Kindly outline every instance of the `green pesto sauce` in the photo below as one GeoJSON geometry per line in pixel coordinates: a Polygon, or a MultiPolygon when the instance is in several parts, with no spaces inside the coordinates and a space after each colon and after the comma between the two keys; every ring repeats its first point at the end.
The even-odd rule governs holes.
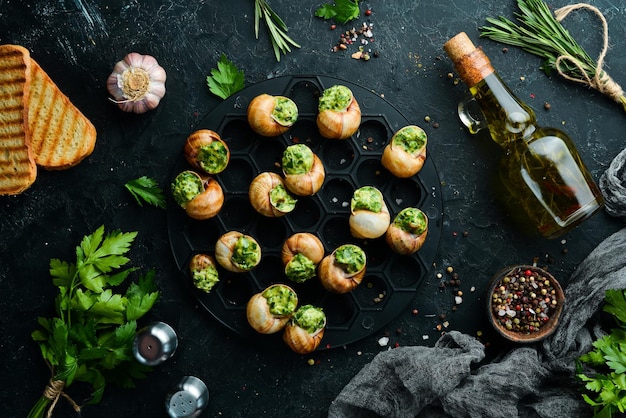
{"type": "Polygon", "coordinates": [[[198,175],[191,171],[184,171],[176,177],[171,185],[172,194],[177,203],[182,206],[184,205],[204,191],[203,183],[198,175]]]}
{"type": "Polygon", "coordinates": [[[350,89],[341,85],[335,85],[325,90],[319,100],[318,107],[319,111],[329,110],[336,111],[345,111],[352,101],[353,95],[350,89]]]}
{"type": "Polygon", "coordinates": [[[218,271],[215,266],[211,265],[199,270],[195,270],[192,276],[192,280],[195,286],[195,287],[208,293],[216,285],[219,280],[218,271]]]}
{"type": "Polygon", "coordinates": [[[263,291],[262,295],[267,301],[270,312],[274,315],[287,315],[292,313],[296,309],[297,303],[297,297],[295,293],[286,286],[282,286],[272,286],[263,291]]]}
{"type": "Polygon", "coordinates": [[[256,266],[259,263],[261,255],[260,247],[254,239],[242,235],[237,240],[234,246],[231,261],[238,267],[244,270],[249,270],[256,266]]]}
{"type": "Polygon", "coordinates": [[[393,224],[404,231],[417,235],[423,234],[427,227],[427,220],[425,215],[420,209],[408,207],[402,210],[394,219],[393,224]]]}
{"type": "Polygon", "coordinates": [[[304,329],[307,333],[312,334],[325,326],[326,318],[322,309],[311,305],[304,305],[297,310],[292,317],[295,324],[304,329]]]}
{"type": "Polygon", "coordinates": [[[358,246],[351,244],[346,244],[339,247],[335,251],[335,263],[340,265],[346,272],[350,274],[358,272],[365,266],[366,260],[365,252],[358,246]]]}
{"type": "Polygon", "coordinates": [[[426,133],[421,129],[415,126],[407,126],[398,131],[395,135],[393,141],[393,146],[398,146],[408,153],[415,156],[423,149],[427,141],[426,133]]]}
{"type": "Polygon", "coordinates": [[[351,201],[351,208],[353,211],[358,210],[366,210],[377,213],[381,212],[383,205],[383,197],[381,192],[373,186],[364,186],[354,191],[351,201]]]}
{"type": "Polygon", "coordinates": [[[279,184],[275,187],[269,192],[270,199],[271,205],[281,212],[286,213],[291,212],[295,207],[297,201],[287,190],[284,186],[279,184]]]}
{"type": "Polygon", "coordinates": [[[290,98],[280,96],[274,97],[275,103],[274,108],[272,112],[272,118],[281,125],[285,126],[289,126],[293,125],[296,121],[298,117],[298,109],[296,104],[290,98]]]}
{"type": "Polygon", "coordinates": [[[300,253],[298,253],[289,261],[285,267],[285,273],[288,278],[294,282],[301,283],[315,276],[316,271],[316,267],[315,263],[305,256],[300,253]]]}
{"type": "Polygon", "coordinates": [[[311,149],[306,144],[296,144],[287,147],[283,153],[282,160],[282,168],[286,174],[304,174],[310,171],[314,162],[314,155],[311,149]]]}
{"type": "Polygon", "coordinates": [[[224,144],[219,141],[213,141],[213,142],[200,148],[197,157],[199,164],[207,173],[212,174],[218,173],[224,170],[228,163],[228,150],[224,144]]]}

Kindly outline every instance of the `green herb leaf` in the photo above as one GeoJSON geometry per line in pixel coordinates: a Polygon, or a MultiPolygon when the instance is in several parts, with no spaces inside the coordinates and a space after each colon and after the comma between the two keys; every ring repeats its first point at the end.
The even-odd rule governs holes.
{"type": "Polygon", "coordinates": [[[128,302],[126,310],[126,319],[129,321],[139,319],[150,310],[158,298],[159,294],[154,283],[155,272],[152,270],[139,280],[138,284],[134,283],[130,285],[126,295],[128,302]]]}
{"type": "Polygon", "coordinates": [[[342,24],[359,17],[360,10],[359,7],[358,0],[335,0],[333,4],[324,4],[315,11],[315,16],[327,19],[333,19],[337,22],[342,24]]]}
{"type": "Polygon", "coordinates": [[[141,177],[130,181],[125,184],[125,188],[130,192],[140,206],[143,206],[144,202],[162,209],[166,209],[166,200],[162,190],[155,180],[146,176],[141,177]]]}
{"type": "Polygon", "coordinates": [[[276,60],[280,62],[281,53],[285,54],[291,51],[290,45],[297,48],[301,46],[287,35],[288,28],[284,21],[274,12],[265,0],[255,0],[255,36],[258,40],[260,23],[261,19],[264,20],[270,36],[270,40],[275,54],[276,60]]]}
{"type": "Polygon", "coordinates": [[[217,64],[217,69],[212,69],[211,74],[206,80],[210,91],[214,94],[223,99],[225,99],[244,88],[245,80],[244,72],[240,70],[227,58],[225,54],[222,54],[220,60],[217,64]]]}

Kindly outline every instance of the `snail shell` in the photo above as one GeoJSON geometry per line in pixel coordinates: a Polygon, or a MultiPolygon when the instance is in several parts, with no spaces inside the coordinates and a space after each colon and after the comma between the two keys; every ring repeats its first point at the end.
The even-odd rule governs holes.
{"type": "Polygon", "coordinates": [[[320,262],[324,256],[324,248],[322,243],[318,237],[310,233],[303,232],[299,233],[296,233],[290,236],[285,242],[282,248],[281,255],[281,259],[284,266],[297,254],[301,254],[305,256],[316,264],[320,262]]]}
{"type": "Polygon", "coordinates": [[[391,173],[400,178],[407,178],[412,176],[419,172],[422,168],[426,157],[426,140],[422,147],[411,153],[407,152],[403,147],[393,142],[401,132],[406,129],[414,129],[418,130],[425,136],[426,135],[422,129],[416,126],[412,125],[403,128],[394,134],[391,140],[384,149],[381,160],[383,166],[388,169],[391,173]]]}
{"type": "Polygon", "coordinates": [[[372,187],[367,186],[363,188],[369,188],[374,189],[380,198],[381,204],[381,210],[378,212],[371,211],[366,209],[356,209],[352,207],[349,219],[349,223],[351,234],[356,238],[372,239],[380,237],[385,234],[390,224],[390,214],[382,195],[378,190],[372,187]]]}
{"type": "Polygon", "coordinates": [[[217,264],[215,260],[212,256],[206,254],[198,253],[193,256],[190,261],[188,267],[195,286],[204,291],[208,293],[211,289],[215,286],[216,282],[211,282],[207,280],[203,280],[200,282],[196,282],[195,274],[204,270],[217,268],[217,264]]]}
{"type": "Polygon", "coordinates": [[[283,172],[285,179],[284,181],[288,190],[297,195],[302,196],[310,196],[315,194],[322,186],[325,179],[325,170],[322,161],[315,153],[313,156],[313,164],[309,172],[302,174],[288,174],[283,172]]]}
{"type": "Polygon", "coordinates": [[[203,171],[209,174],[217,174],[223,171],[228,163],[230,156],[230,151],[227,145],[216,132],[206,129],[202,129],[191,134],[186,140],[183,151],[185,158],[190,165],[195,169],[203,171]],[[219,164],[212,168],[207,166],[202,160],[202,148],[213,144],[214,142],[218,142],[223,145],[226,151],[225,163],[219,164]]]}
{"type": "Polygon", "coordinates": [[[336,249],[331,253],[323,258],[318,267],[318,275],[324,288],[334,293],[348,293],[358,286],[361,282],[365,274],[366,270],[365,264],[360,270],[354,273],[348,273],[339,265],[335,261],[335,257],[336,249]]]}
{"type": "Polygon", "coordinates": [[[406,255],[417,252],[421,248],[425,241],[428,233],[428,217],[424,215],[423,218],[426,224],[424,230],[419,235],[409,231],[406,231],[392,222],[389,227],[385,235],[385,240],[392,250],[399,254],[406,255]]]}
{"type": "Polygon", "coordinates": [[[273,96],[266,94],[262,94],[253,98],[248,107],[247,112],[248,123],[254,132],[267,137],[277,136],[287,131],[293,124],[297,118],[298,114],[296,104],[290,99],[283,96],[273,96]],[[276,117],[274,112],[278,106],[288,106],[295,110],[295,114],[289,112],[287,120],[282,120],[276,117]]]}
{"type": "MultiPolygon", "coordinates": [[[[244,268],[234,263],[232,259],[236,243],[240,237],[244,237],[256,243],[253,237],[241,233],[237,231],[229,231],[221,236],[215,244],[215,257],[218,263],[225,269],[232,272],[238,272],[236,273],[245,272],[251,270],[256,264],[250,268],[244,268]]],[[[257,242],[258,252],[259,253],[257,265],[261,258],[260,255],[261,249],[257,242]]]]}
{"type": "MultiPolygon", "coordinates": [[[[272,334],[277,332],[284,328],[291,316],[291,312],[284,315],[275,315],[270,310],[270,306],[267,299],[263,294],[265,291],[252,295],[246,306],[246,315],[248,322],[253,329],[262,334],[272,334]]],[[[285,288],[292,293],[296,299],[295,305],[297,305],[297,297],[295,291],[288,286],[281,284],[276,284],[266,288],[268,289],[279,286],[285,288]]]]}
{"type": "Polygon", "coordinates": [[[284,328],[283,337],[284,342],[295,352],[299,354],[307,354],[316,350],[324,336],[326,321],[323,327],[312,333],[309,332],[292,321],[289,321],[284,328]]]}
{"type": "Polygon", "coordinates": [[[204,191],[188,202],[185,207],[186,214],[194,219],[202,220],[211,218],[217,215],[223,206],[224,200],[224,196],[222,188],[214,178],[207,177],[202,179],[204,180],[204,191]]]}
{"type": "MultiPolygon", "coordinates": [[[[350,91],[351,99],[345,108],[337,110],[330,109],[320,110],[317,117],[316,122],[320,133],[323,137],[333,139],[347,139],[357,131],[361,122],[361,112],[359,104],[350,91]]],[[[343,86],[333,86],[331,89],[335,87],[345,87],[343,86]]]]}
{"type": "Polygon", "coordinates": [[[249,197],[251,204],[256,211],[267,217],[280,217],[286,215],[290,211],[282,211],[273,204],[269,193],[278,186],[284,187],[286,192],[288,190],[282,177],[275,173],[271,172],[263,172],[253,179],[249,187],[249,197]]]}

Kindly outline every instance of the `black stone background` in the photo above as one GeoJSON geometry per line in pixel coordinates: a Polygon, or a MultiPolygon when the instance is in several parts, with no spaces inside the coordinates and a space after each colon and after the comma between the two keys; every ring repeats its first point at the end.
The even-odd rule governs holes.
{"type": "MultiPolygon", "coordinates": [[[[517,49],[478,38],[478,28],[487,17],[512,16],[516,2],[445,0],[433,2],[363,0],[361,10],[371,8],[374,13],[355,22],[373,22],[375,42],[367,46],[381,54],[367,62],[350,59],[350,52],[331,53],[341,31],[354,25],[340,25],[332,32],[329,23],[313,16],[322,1],[270,2],[302,47],[276,61],[264,27],[259,40],[255,40],[252,0],[216,1],[69,0],[39,1],[0,0],[0,42],[24,45],[58,85],[94,123],[99,135],[94,153],[77,167],[59,172],[40,171],[36,183],[21,196],[0,198],[0,372],[0,416],[23,417],[40,395],[50,375],[31,336],[38,316],[51,316],[55,291],[48,274],[49,258],[71,259],[79,239],[99,227],[140,231],[131,254],[132,264],[146,269],[155,267],[163,299],[143,321],[163,320],[178,331],[181,346],[174,358],[158,367],[132,391],[108,386],[100,405],[84,407],[82,417],[163,417],[165,393],[183,376],[191,373],[206,381],[211,393],[205,416],[324,416],[330,403],[353,376],[378,353],[396,345],[433,345],[443,330],[457,330],[478,336],[489,345],[489,356],[509,346],[491,332],[485,318],[482,294],[492,274],[507,264],[532,262],[535,257],[566,285],[569,275],[596,245],[624,224],[602,212],[559,240],[525,237],[509,220],[505,211],[496,203],[489,184],[499,151],[487,136],[472,137],[463,130],[456,117],[456,105],[467,93],[466,87],[448,76],[454,70],[441,45],[462,30],[484,49],[508,85],[535,110],[541,125],[561,127],[571,135],[596,180],[623,146],[626,117],[619,105],[595,92],[540,71],[541,59],[517,49]],[[429,135],[428,153],[438,167],[444,202],[444,224],[439,254],[410,307],[380,331],[348,346],[302,356],[239,338],[206,313],[182,284],[169,245],[165,210],[137,206],[122,184],[145,174],[166,185],[185,138],[203,117],[222,102],[207,89],[205,79],[223,52],[245,73],[247,85],[281,75],[318,73],[351,80],[384,96],[412,122],[423,127],[429,135]],[[143,115],[124,114],[109,101],[105,83],[114,64],[131,51],[154,55],[168,73],[167,94],[158,109],[143,115]],[[452,265],[462,281],[464,300],[455,313],[452,289],[438,287],[452,265]],[[376,341],[388,333],[390,345],[382,347],[376,341]]],[[[606,60],[607,69],[618,82],[625,82],[626,50],[623,46],[626,7],[607,0],[591,0],[608,19],[611,47],[606,60]]],[[[600,26],[590,14],[581,11],[567,18],[566,25],[594,56],[600,50],[600,26]]],[[[54,416],[73,416],[67,402],[61,399],[54,416]]],[[[551,9],[569,4],[561,0],[549,2],[551,9]]],[[[82,392],[73,386],[70,391],[80,403],[82,392]]]]}

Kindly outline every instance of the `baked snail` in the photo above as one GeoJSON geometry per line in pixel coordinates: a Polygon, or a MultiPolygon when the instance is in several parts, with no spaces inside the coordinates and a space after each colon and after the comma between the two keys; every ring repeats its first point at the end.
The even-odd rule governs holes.
{"type": "Polygon", "coordinates": [[[359,105],[354,97],[352,92],[348,87],[341,85],[336,85],[324,90],[318,104],[318,114],[316,122],[320,133],[323,137],[333,139],[347,139],[358,130],[361,122],[361,111],[359,105]]]}
{"type": "Polygon", "coordinates": [[[249,195],[250,203],[257,212],[267,217],[278,217],[283,216],[292,211],[295,207],[297,201],[286,188],[283,178],[277,174],[272,172],[263,172],[253,179],[249,187],[249,195]]]}
{"type": "Polygon", "coordinates": [[[324,257],[318,267],[318,275],[324,288],[335,293],[346,293],[351,291],[360,284],[365,274],[366,268],[366,254],[359,246],[352,244],[344,244],[334,250],[331,254],[324,257]]]}
{"type": "Polygon", "coordinates": [[[191,170],[185,170],[176,176],[171,185],[172,194],[175,200],[186,212],[188,216],[195,219],[202,220],[211,218],[217,215],[221,209],[224,202],[224,196],[222,188],[216,180],[210,177],[201,175],[191,170]]]}
{"type": "Polygon", "coordinates": [[[274,96],[267,94],[262,94],[252,99],[247,110],[247,116],[248,122],[253,131],[263,136],[270,137],[279,135],[285,132],[297,121],[298,115],[298,108],[294,101],[284,96],[274,96]]]}
{"type": "Polygon", "coordinates": [[[219,280],[219,276],[215,259],[210,255],[199,253],[201,254],[195,254],[191,259],[189,263],[189,272],[195,287],[207,293],[209,293],[219,280]]]}
{"type": "Polygon", "coordinates": [[[426,239],[428,231],[428,217],[418,208],[409,207],[402,210],[398,213],[389,227],[385,235],[385,240],[390,247],[397,253],[405,255],[414,253],[419,250],[424,243],[426,239]]]}
{"type": "Polygon", "coordinates": [[[427,134],[419,127],[414,125],[410,125],[402,128],[393,135],[390,141],[383,150],[381,161],[383,166],[396,176],[402,178],[412,177],[422,169],[426,156],[427,134]]]}
{"type": "Polygon", "coordinates": [[[283,264],[286,277],[294,282],[301,283],[315,276],[318,265],[324,256],[324,248],[322,243],[317,236],[310,233],[303,232],[293,234],[287,239],[283,245],[281,253],[281,260],[283,264]]]}
{"type": "Polygon", "coordinates": [[[307,354],[316,350],[320,343],[324,335],[326,323],[326,317],[322,309],[311,305],[304,305],[297,309],[291,317],[284,328],[283,337],[284,342],[295,352],[301,354],[307,354]]]}
{"type": "Polygon", "coordinates": [[[268,287],[263,291],[252,296],[246,306],[246,315],[248,322],[253,329],[262,334],[272,334],[277,332],[284,328],[292,314],[296,309],[298,302],[298,298],[296,292],[288,286],[283,284],[275,284],[268,287]]]}
{"type": "Polygon", "coordinates": [[[364,186],[354,191],[351,201],[351,213],[349,219],[349,223],[351,234],[356,238],[361,238],[372,239],[380,237],[386,233],[390,223],[390,215],[382,194],[378,189],[372,186],[364,186]]]}
{"type": "Polygon", "coordinates": [[[244,272],[249,271],[258,265],[261,259],[261,248],[257,241],[252,237],[236,231],[229,231],[221,236],[216,243],[215,248],[215,257],[218,263],[225,269],[232,272],[244,272]]]}
{"type": "Polygon", "coordinates": [[[229,163],[230,155],[230,151],[227,145],[216,132],[206,129],[202,129],[191,134],[187,139],[184,146],[184,155],[186,160],[194,169],[203,171],[210,175],[221,173],[229,163]]]}
{"type": "Polygon", "coordinates": [[[325,178],[325,170],[321,160],[306,144],[296,144],[287,147],[283,153],[281,163],[286,187],[294,194],[301,196],[310,196],[315,194],[321,188],[325,178]]]}

